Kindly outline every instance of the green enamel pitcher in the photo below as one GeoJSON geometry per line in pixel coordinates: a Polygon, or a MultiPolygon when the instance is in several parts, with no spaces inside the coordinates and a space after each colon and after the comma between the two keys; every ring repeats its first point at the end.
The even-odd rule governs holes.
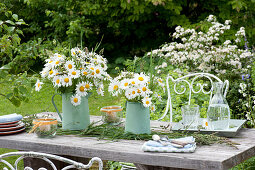
{"type": "Polygon", "coordinates": [[[52,98],[52,102],[59,116],[62,121],[62,128],[65,130],[82,130],[87,128],[90,123],[89,108],[88,104],[88,100],[89,96],[93,93],[88,93],[86,96],[82,97],[81,98],[81,104],[77,106],[73,106],[70,99],[73,94],[74,93],[63,93],[62,95],[61,94],[57,94],[53,95],[52,98]],[[59,95],[63,96],[62,97],[62,116],[58,109],[54,101],[54,99],[55,95],[59,95]]]}

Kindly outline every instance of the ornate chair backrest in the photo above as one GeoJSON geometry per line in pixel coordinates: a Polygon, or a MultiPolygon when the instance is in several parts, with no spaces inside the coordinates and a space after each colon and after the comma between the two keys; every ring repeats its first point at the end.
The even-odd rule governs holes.
{"type": "MultiPolygon", "coordinates": [[[[28,151],[30,152],[23,151],[25,152],[20,151],[22,152],[13,152],[7,153],[0,155],[0,162],[4,163],[7,166],[12,170],[17,170],[18,168],[18,163],[23,159],[28,157],[37,158],[41,159],[48,163],[53,169],[53,170],[57,170],[56,166],[54,164],[50,159],[52,159],[57,160],[68,164],[70,164],[63,168],[61,169],[63,170],[67,170],[73,168],[81,170],[82,168],[82,170],[90,168],[95,161],[98,162],[99,166],[99,170],[102,170],[103,168],[103,163],[101,159],[97,157],[93,157],[89,162],[87,165],[74,161],[70,159],[55,155],[43,153],[28,151]],[[15,161],[14,166],[10,164],[10,163],[3,159],[4,158],[10,157],[11,156],[21,156],[15,161]]],[[[24,170],[34,170],[30,167],[25,167],[24,170]]],[[[37,170],[47,170],[44,168],[40,168],[37,170]]],[[[5,170],[9,170],[6,168],[2,169],[5,170]]]]}
{"type": "Polygon", "coordinates": [[[171,90],[169,82],[170,79],[173,83],[173,88],[175,93],[178,94],[183,94],[185,93],[187,89],[186,86],[182,85],[180,86],[181,90],[179,90],[177,89],[177,85],[182,82],[188,85],[188,89],[189,95],[188,105],[190,105],[192,94],[193,93],[199,93],[201,92],[205,94],[210,94],[210,98],[209,103],[210,103],[212,96],[214,87],[213,82],[222,82],[223,84],[223,93],[225,98],[226,96],[229,85],[229,81],[227,80],[224,81],[224,83],[216,76],[212,74],[206,73],[192,73],[194,74],[189,74],[185,76],[175,79],[171,76],[169,74],[166,80],[168,98],[167,103],[166,109],[163,115],[157,120],[162,120],[167,114],[169,110],[170,114],[170,122],[173,122],[173,112],[171,96],[171,90]],[[205,90],[204,87],[209,87],[207,83],[203,83],[195,82],[198,80],[203,77],[210,82],[211,86],[210,90],[208,91],[205,90]],[[194,85],[198,86],[198,90],[197,91],[194,87],[194,85]]]}

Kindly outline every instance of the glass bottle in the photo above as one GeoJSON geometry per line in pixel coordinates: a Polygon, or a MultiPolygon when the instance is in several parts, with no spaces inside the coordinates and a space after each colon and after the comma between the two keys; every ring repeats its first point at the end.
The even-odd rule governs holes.
{"type": "Polygon", "coordinates": [[[225,130],[229,128],[230,115],[230,111],[229,106],[227,102],[222,93],[223,91],[223,83],[221,82],[216,82],[215,84],[214,82],[214,87],[215,93],[210,102],[209,105],[207,113],[208,125],[209,130],[225,130]]]}

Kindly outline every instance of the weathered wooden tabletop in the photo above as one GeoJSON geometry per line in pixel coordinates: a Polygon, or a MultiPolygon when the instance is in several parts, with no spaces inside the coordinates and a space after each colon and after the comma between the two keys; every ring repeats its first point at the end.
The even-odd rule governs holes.
{"type": "Polygon", "coordinates": [[[191,169],[227,169],[232,167],[255,155],[255,129],[241,129],[237,136],[239,136],[231,139],[231,140],[240,144],[236,146],[238,149],[222,144],[215,144],[211,146],[198,146],[194,153],[161,153],[143,152],[141,148],[144,141],[126,140],[121,140],[117,142],[113,142],[102,140],[98,140],[97,138],[89,137],[79,137],[71,135],[65,136],[57,136],[51,139],[42,139],[35,136],[37,135],[24,133],[6,136],[0,136],[0,147],[21,150],[43,152],[60,155],[66,155],[89,158],[97,156],[104,160],[108,160],[128,162],[152,166],[158,166],[191,169]]]}

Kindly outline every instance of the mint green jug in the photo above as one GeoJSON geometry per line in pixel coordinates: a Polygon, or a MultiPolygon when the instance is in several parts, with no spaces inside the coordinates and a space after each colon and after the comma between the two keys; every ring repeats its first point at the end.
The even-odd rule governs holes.
{"type": "Polygon", "coordinates": [[[65,130],[82,130],[87,128],[90,123],[89,108],[88,103],[88,99],[91,94],[92,93],[88,93],[88,95],[84,97],[81,97],[81,104],[77,106],[73,106],[70,99],[73,94],[74,93],[64,93],[60,96],[62,96],[62,110],[63,114],[61,115],[56,105],[55,106],[54,97],[58,94],[53,95],[52,100],[52,102],[58,114],[62,121],[62,128],[65,130]]]}
{"type": "Polygon", "coordinates": [[[135,134],[149,134],[151,133],[150,126],[150,112],[149,108],[142,106],[144,105],[138,102],[127,102],[126,117],[125,128],[125,132],[131,132],[135,134]]]}

